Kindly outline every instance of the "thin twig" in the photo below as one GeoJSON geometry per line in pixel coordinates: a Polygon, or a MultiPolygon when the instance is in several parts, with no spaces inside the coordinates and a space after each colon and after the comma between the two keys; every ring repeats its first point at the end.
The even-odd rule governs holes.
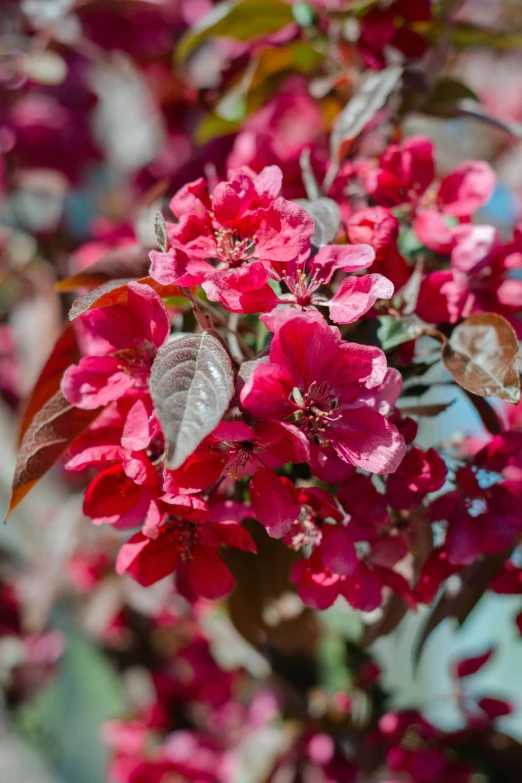
{"type": "Polygon", "coordinates": [[[232,356],[240,365],[244,360],[244,355],[239,344],[237,329],[239,321],[239,314],[233,312],[228,319],[228,331],[227,342],[232,356]]]}

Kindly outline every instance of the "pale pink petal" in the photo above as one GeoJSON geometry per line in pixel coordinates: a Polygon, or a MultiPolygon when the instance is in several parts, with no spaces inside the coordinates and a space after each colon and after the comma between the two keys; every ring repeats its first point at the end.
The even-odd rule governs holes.
{"type": "Polygon", "coordinates": [[[113,401],[118,399],[134,386],[134,382],[131,376],[121,368],[121,363],[116,357],[108,356],[89,356],[81,359],[78,365],[73,365],[67,369],[62,380],[61,388],[64,396],[71,404],[83,409],[92,410],[104,406],[113,401]]]}
{"type": "Polygon", "coordinates": [[[331,319],[336,323],[348,324],[354,322],[368,311],[378,299],[390,299],[394,291],[393,283],[382,275],[376,274],[370,274],[360,277],[348,277],[343,280],[337,292],[328,305],[331,319]]]}
{"type": "Polygon", "coordinates": [[[495,188],[496,182],[496,175],[488,163],[480,161],[469,161],[461,164],[447,177],[441,182],[437,199],[439,205],[444,213],[459,217],[466,217],[472,214],[489,201],[495,188]]]}
{"type": "Polygon", "coordinates": [[[335,439],[332,438],[332,444],[338,456],[347,462],[370,472],[380,474],[393,472],[397,469],[406,451],[406,446],[403,438],[394,425],[374,410],[363,408],[344,411],[340,422],[335,429],[335,439]]]}

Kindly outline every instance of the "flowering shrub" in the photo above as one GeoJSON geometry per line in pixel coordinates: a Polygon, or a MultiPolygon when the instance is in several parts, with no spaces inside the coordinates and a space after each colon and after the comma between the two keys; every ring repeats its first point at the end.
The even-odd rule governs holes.
{"type": "MultiPolygon", "coordinates": [[[[97,219],[84,239],[64,242],[59,217],[27,226],[59,267],[58,291],[74,295],[68,319],[26,403],[8,515],[57,462],[83,494],[83,514],[99,527],[91,541],[68,552],[61,587],[80,596],[107,589],[116,576],[122,591],[93,634],[123,670],[141,667],[149,675],[147,696],[128,717],[105,724],[110,783],[230,783],[235,780],[416,783],[508,781],[522,754],[513,740],[509,756],[497,723],[514,709],[504,698],[468,694],[467,678],[487,664],[494,650],[455,663],[453,699],[462,729],[446,732],[415,710],[395,710],[366,644],[394,630],[406,614],[430,606],[417,646],[417,658],[432,630],[447,616],[463,622],[487,589],[499,594],[522,595],[522,437],[519,414],[518,338],[522,333],[522,224],[514,222],[508,236],[486,220],[497,177],[489,162],[470,159],[446,166],[429,136],[408,133],[405,118],[414,112],[458,117],[470,90],[445,74],[440,30],[448,29],[450,49],[487,31],[460,22],[451,3],[252,0],[216,4],[198,3],[69,3],[54,53],[68,74],[56,85],[32,85],[30,57],[5,77],[7,190],[24,189],[18,173],[52,169],[57,201],[103,155],[130,169],[131,193],[114,219],[97,219]],[[154,151],[142,158],[140,145],[127,149],[83,121],[100,101],[98,126],[110,110],[101,69],[116,67],[115,50],[126,53],[115,94],[130,75],[149,96],[154,151]],[[343,653],[351,687],[324,688],[318,666],[322,613],[336,602],[368,623],[361,640],[343,653]],[[475,439],[426,442],[422,426],[452,405],[436,392],[442,384],[479,416],[484,431],[475,439]],[[233,625],[266,667],[257,679],[244,661],[228,667],[219,661],[207,628],[221,599],[233,625]],[[284,725],[280,738],[245,777],[244,745],[284,725]],[[141,591],[163,590],[159,608],[144,611],[141,591]],[[18,75],[27,94],[15,100],[9,92],[18,75]],[[175,75],[165,60],[176,49],[175,75]],[[77,47],[67,37],[78,25],[77,47]],[[86,76],[91,59],[100,72],[86,76]]],[[[3,636],[19,638],[23,649],[16,698],[54,672],[62,637],[24,635],[14,590],[6,581],[7,621],[0,624],[0,661],[3,636]]],[[[7,340],[2,352],[0,391],[16,407],[19,375],[8,325],[2,325],[7,340]]],[[[50,32],[31,2],[10,10],[27,45],[50,32]]],[[[24,277],[14,262],[5,277],[18,282],[24,277]]]]}

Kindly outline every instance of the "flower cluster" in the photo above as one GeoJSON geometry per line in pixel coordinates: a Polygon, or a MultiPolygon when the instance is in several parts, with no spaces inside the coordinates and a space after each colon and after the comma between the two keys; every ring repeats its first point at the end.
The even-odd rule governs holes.
{"type": "Polygon", "coordinates": [[[73,668],[78,628],[94,656],[109,658],[127,707],[104,726],[109,783],[312,781],[319,783],[465,783],[511,781],[522,767],[522,747],[501,732],[517,698],[477,692],[467,681],[493,658],[495,646],[451,665],[449,694],[459,728],[448,732],[437,721],[437,703],[425,708],[387,691],[390,674],[368,646],[407,618],[418,625],[415,652],[419,656],[433,629],[448,616],[462,624],[486,593],[512,596],[514,633],[522,639],[522,481],[519,340],[522,336],[522,214],[513,172],[519,171],[515,96],[501,117],[487,117],[496,90],[474,45],[503,51],[518,41],[503,24],[504,2],[298,0],[123,0],[109,4],[93,0],[7,1],[2,32],[0,162],[0,416],[9,429],[13,411],[20,411],[20,438],[8,515],[19,512],[22,522],[0,547],[0,695],[20,728],[31,692],[73,668]],[[40,505],[16,507],[53,465],[53,482],[40,505]],[[62,326],[63,299],[73,293],[68,324],[62,326]],[[51,353],[42,370],[43,340],[51,353]],[[439,122],[455,116],[469,125],[439,122]]]}
{"type": "MultiPolygon", "coordinates": [[[[95,466],[99,471],[85,492],[84,512],[98,524],[109,524],[119,529],[142,527],[122,548],[116,565],[119,573],[128,572],[142,584],[151,584],[176,570],[177,586],[184,594],[214,598],[230,593],[234,581],[218,554],[223,545],[255,552],[255,545],[240,522],[253,515],[273,535],[297,550],[311,546],[314,554],[307,567],[318,580],[333,585],[355,605],[370,608],[380,605],[383,583],[408,595],[408,584],[392,567],[406,556],[406,546],[389,521],[385,505],[372,524],[357,525],[349,500],[351,484],[364,478],[367,491],[374,491],[368,474],[394,474],[406,454],[405,438],[390,418],[401,389],[401,374],[387,367],[385,354],[377,347],[350,342],[323,315],[324,306],[333,322],[351,325],[394,291],[391,282],[379,274],[356,274],[371,265],[375,252],[367,245],[324,245],[318,252],[310,243],[315,223],[305,209],[279,196],[281,172],[272,166],[255,175],[243,169],[209,193],[203,179],[185,186],[170,202],[179,222],[165,225],[170,249],[151,253],[150,281],[164,287],[175,286],[188,297],[200,285],[208,299],[244,316],[256,310],[271,337],[269,351],[239,368],[235,394],[219,426],[203,439],[180,467],[171,470],[165,455],[166,436],[151,399],[150,374],[155,358],[169,340],[171,319],[159,293],[143,281],[127,283],[122,301],[90,309],[77,319],[78,338],[85,355],[65,372],[61,386],[66,401],[83,410],[104,410],[73,446],[67,468],[78,471],[95,466]],[[327,490],[301,488],[280,470],[287,464],[305,465],[310,474],[331,484],[341,483],[336,497],[348,498],[344,510],[327,490]],[[386,548],[393,552],[382,565],[386,548]]],[[[441,486],[446,470],[435,464],[433,479],[423,478],[412,503],[441,486]]],[[[325,600],[301,589],[308,603],[325,605],[325,600]]],[[[424,466],[410,458],[409,473],[424,472],[424,466]]],[[[401,493],[399,478],[393,496],[401,493]]]]}

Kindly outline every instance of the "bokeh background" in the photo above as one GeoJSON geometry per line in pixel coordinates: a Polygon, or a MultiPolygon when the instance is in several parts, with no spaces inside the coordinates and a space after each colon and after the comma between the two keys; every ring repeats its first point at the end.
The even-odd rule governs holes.
{"type": "MultiPolygon", "coordinates": [[[[228,166],[278,163],[284,170],[290,198],[302,195],[297,165],[303,147],[325,148],[326,131],[339,106],[350,96],[358,53],[350,54],[350,32],[346,35],[348,55],[333,92],[324,54],[303,50],[290,76],[285,62],[277,63],[277,40],[264,63],[264,73],[250,69],[248,45],[213,36],[182,63],[173,54],[188,32],[212,10],[212,0],[3,0],[0,4],[0,511],[6,510],[15,461],[18,415],[61,328],[71,297],[56,292],[56,281],[82,270],[106,253],[137,244],[146,248],[154,244],[153,215],[183,183],[203,175],[212,179],[225,173],[228,166]],[[269,116],[273,133],[264,132],[269,116]]],[[[82,518],[82,482],[75,483],[59,466],[29,495],[0,534],[0,576],[16,581],[25,635],[2,634],[2,618],[9,612],[9,596],[0,594],[0,783],[98,783],[105,779],[107,748],[99,733],[106,720],[123,715],[147,693],[139,667],[128,667],[123,677],[110,650],[125,644],[117,610],[124,602],[137,612],[154,613],[161,604],[163,593],[109,578],[92,590],[87,579],[85,554],[111,536],[82,518]]],[[[406,132],[427,134],[436,144],[440,174],[447,172],[464,159],[488,159],[498,174],[498,189],[479,217],[506,233],[522,218],[522,4],[520,0],[470,0],[456,5],[457,18],[489,33],[458,42],[449,37],[444,51],[444,76],[466,86],[470,93],[459,95],[496,122],[411,111],[406,120],[406,132]]],[[[497,645],[495,661],[473,681],[478,692],[494,691],[519,707],[503,723],[503,730],[522,740],[522,644],[513,622],[518,598],[488,595],[459,631],[446,619],[431,637],[416,670],[412,670],[412,650],[424,613],[407,617],[392,634],[373,645],[396,706],[419,706],[434,723],[451,728],[459,727],[459,716],[449,695],[449,661],[497,645]]],[[[241,664],[262,680],[265,663],[218,611],[204,619],[213,648],[225,665],[241,664]]],[[[461,399],[432,423],[422,424],[420,446],[465,435],[482,438],[480,418],[461,399]]],[[[321,618],[330,641],[326,656],[330,680],[343,684],[343,669],[335,667],[339,638],[356,638],[361,621],[345,605],[331,608],[321,618]]],[[[244,769],[238,783],[256,780],[252,757],[269,751],[275,741],[270,732],[256,739],[256,751],[244,746],[244,769]]]]}

